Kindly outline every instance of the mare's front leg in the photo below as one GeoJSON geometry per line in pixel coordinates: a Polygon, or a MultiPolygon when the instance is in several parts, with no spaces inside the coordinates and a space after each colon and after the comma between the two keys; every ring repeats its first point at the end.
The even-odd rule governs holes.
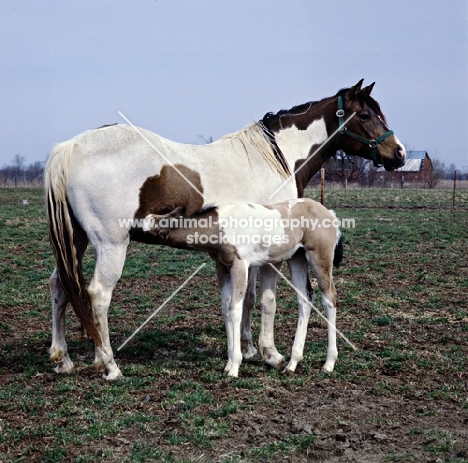
{"type": "Polygon", "coordinates": [[[309,279],[308,270],[308,263],[302,250],[296,253],[288,262],[291,276],[291,281],[297,293],[298,303],[298,320],[296,332],[290,360],[283,373],[294,373],[298,363],[302,360],[309,319],[312,305],[315,299],[315,295],[309,279]]]}
{"type": "Polygon", "coordinates": [[[96,265],[94,274],[88,290],[92,304],[96,325],[101,334],[102,344],[102,348],[96,346],[94,365],[97,371],[103,372],[102,377],[107,380],[115,380],[123,375],[114,360],[113,353],[110,342],[108,327],[108,312],[113,290],[121,275],[125,259],[126,251],[128,244],[128,238],[125,243],[117,244],[111,244],[95,246],[96,258],[96,265]]]}
{"type": "Polygon", "coordinates": [[[242,354],[244,359],[249,359],[257,355],[258,351],[253,345],[251,329],[252,323],[252,312],[255,306],[256,290],[257,267],[250,267],[248,273],[248,280],[247,287],[244,299],[241,326],[241,346],[242,354]]]}
{"type": "Polygon", "coordinates": [[[241,333],[242,306],[247,284],[247,267],[243,261],[235,259],[230,269],[217,262],[216,267],[217,275],[221,290],[223,315],[225,323],[227,337],[228,351],[228,361],[224,371],[230,376],[238,376],[238,371],[242,360],[241,343],[240,339],[241,333]]]}
{"type": "Polygon", "coordinates": [[[74,366],[68,354],[68,350],[65,338],[65,323],[66,325],[65,312],[68,300],[66,295],[59,280],[56,269],[55,268],[49,280],[49,286],[52,303],[52,343],[49,351],[50,355],[50,360],[56,364],[54,371],[58,373],[67,373],[71,372],[74,366]]]}
{"type": "MultiPolygon", "coordinates": [[[[274,320],[276,309],[276,295],[277,273],[270,265],[266,265],[259,268],[260,280],[260,290],[262,314],[261,322],[261,326],[259,338],[259,350],[262,357],[267,364],[277,369],[281,369],[286,358],[277,351],[274,342],[274,320]]],[[[279,269],[282,263],[279,263],[274,266],[279,269]]]]}

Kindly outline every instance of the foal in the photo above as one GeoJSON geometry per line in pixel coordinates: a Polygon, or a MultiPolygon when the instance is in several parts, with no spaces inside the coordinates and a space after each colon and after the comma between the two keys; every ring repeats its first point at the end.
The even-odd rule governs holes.
{"type": "MultiPolygon", "coordinates": [[[[328,341],[327,358],[323,370],[332,372],[338,354],[336,344],[336,294],[332,274],[332,264],[338,266],[342,258],[341,236],[335,215],[319,203],[309,199],[296,199],[268,206],[250,203],[234,203],[206,208],[189,217],[183,217],[184,208],[178,208],[165,215],[148,214],[143,223],[143,231],[156,236],[165,244],[173,247],[205,251],[215,260],[217,275],[221,290],[222,308],[226,328],[228,345],[228,361],[224,371],[230,376],[237,376],[242,359],[240,333],[243,301],[246,291],[249,266],[272,264],[279,268],[282,261],[290,259],[291,280],[298,292],[299,318],[290,361],[283,371],[292,373],[302,358],[308,322],[314,294],[307,292],[308,266],[312,266],[317,280],[328,321],[328,341]],[[304,251],[296,253],[301,247],[304,251]]],[[[263,332],[268,331],[268,327],[262,325],[263,332]]],[[[262,346],[258,347],[262,355],[262,346]]]]}

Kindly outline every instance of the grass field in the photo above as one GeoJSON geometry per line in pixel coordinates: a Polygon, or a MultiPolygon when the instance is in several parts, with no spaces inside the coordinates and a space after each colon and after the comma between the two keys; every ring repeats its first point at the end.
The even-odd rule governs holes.
{"type": "MultiPolygon", "coordinates": [[[[339,339],[339,358],[333,375],[319,372],[326,355],[326,325],[317,315],[311,315],[304,359],[295,376],[284,376],[266,367],[259,359],[241,364],[240,378],[229,379],[221,374],[228,354],[213,263],[203,254],[131,243],[122,279],[116,289],[110,311],[110,330],[117,361],[124,374],[124,379],[107,384],[92,370],[93,346],[82,334],[76,318],[70,310],[68,320],[68,345],[76,370],[66,377],[54,374],[48,358],[51,318],[47,282],[54,265],[48,241],[41,190],[0,190],[0,461],[83,462],[113,461],[222,462],[316,461],[339,462],[468,462],[467,338],[468,334],[468,233],[467,192],[460,191],[458,210],[450,211],[450,196],[442,198],[438,190],[335,190],[326,194],[326,206],[334,208],[340,218],[355,218],[355,228],[343,230],[346,251],[343,265],[335,274],[339,302],[337,326],[359,349],[355,352],[339,339]],[[116,349],[203,261],[209,263],[121,352],[116,349]]],[[[275,339],[278,349],[287,356],[291,348],[297,319],[295,296],[284,282],[279,284],[275,339]]],[[[89,249],[84,267],[88,280],[92,271],[93,255],[89,249]]],[[[258,335],[260,310],[255,311],[253,330],[258,335]]],[[[317,199],[317,191],[308,192],[317,199]]]]}

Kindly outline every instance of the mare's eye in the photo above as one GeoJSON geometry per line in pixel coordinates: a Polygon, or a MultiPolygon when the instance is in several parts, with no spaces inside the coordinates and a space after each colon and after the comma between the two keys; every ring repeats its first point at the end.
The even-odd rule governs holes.
{"type": "Polygon", "coordinates": [[[367,113],[361,113],[359,116],[359,118],[363,121],[368,121],[370,119],[370,115],[367,113]]]}

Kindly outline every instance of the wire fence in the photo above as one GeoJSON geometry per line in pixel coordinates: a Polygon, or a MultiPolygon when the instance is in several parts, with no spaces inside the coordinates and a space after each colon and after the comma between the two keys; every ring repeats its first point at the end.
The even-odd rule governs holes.
{"type": "MultiPolygon", "coordinates": [[[[345,188],[339,183],[326,183],[324,191],[324,205],[329,208],[357,208],[408,209],[432,209],[468,211],[468,181],[458,181],[454,192],[453,183],[451,188],[443,187],[434,189],[416,188],[369,188],[352,185],[345,188]]],[[[0,205],[44,205],[44,196],[42,187],[34,188],[0,188],[0,205]]],[[[320,202],[321,198],[321,190],[319,186],[306,189],[305,196],[320,202]]]]}
{"type": "MultiPolygon", "coordinates": [[[[371,208],[394,209],[429,209],[452,210],[468,211],[468,181],[458,181],[453,189],[453,182],[441,185],[441,187],[432,189],[422,188],[370,188],[354,186],[346,188],[337,183],[326,183],[324,190],[324,205],[329,208],[371,208]]],[[[306,189],[306,196],[320,202],[321,194],[320,186],[306,189]]]]}

